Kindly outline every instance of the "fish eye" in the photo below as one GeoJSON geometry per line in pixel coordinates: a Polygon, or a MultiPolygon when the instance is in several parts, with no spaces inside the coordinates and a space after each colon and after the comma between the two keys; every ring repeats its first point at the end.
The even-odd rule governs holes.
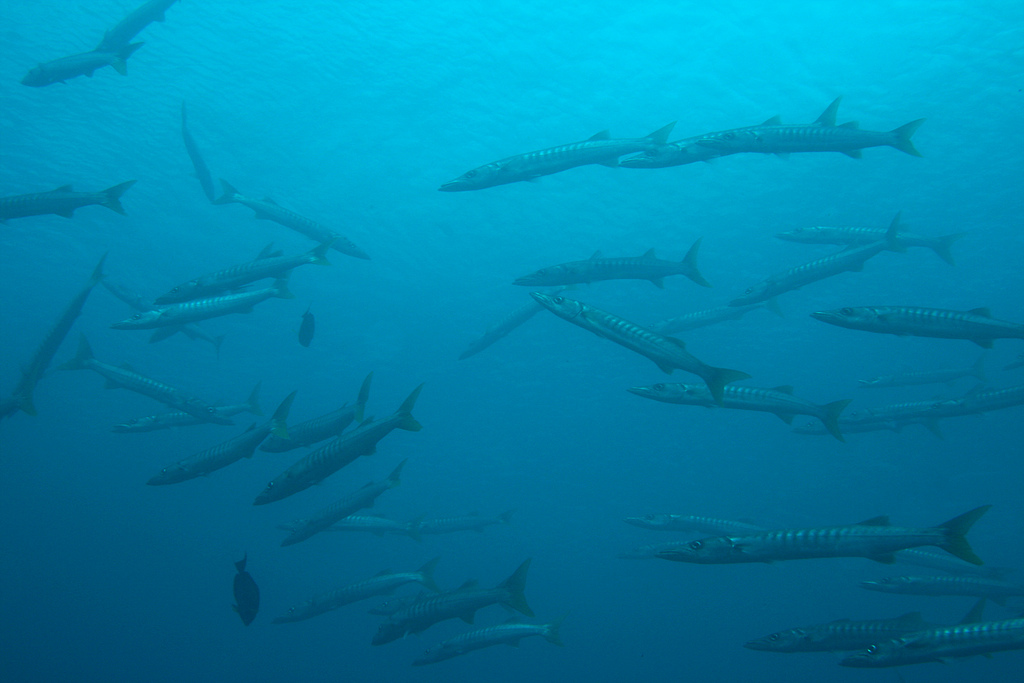
{"type": "Polygon", "coordinates": [[[652,514],[647,514],[649,515],[645,515],[644,519],[653,521],[656,517],[656,515],[652,514]]]}
{"type": "Polygon", "coordinates": [[[773,634],[768,637],[768,640],[773,642],[779,639],[779,634],[773,634]]]}
{"type": "Polygon", "coordinates": [[[748,287],[745,291],[746,294],[751,294],[754,292],[754,288],[752,287],[748,287]]]}
{"type": "Polygon", "coordinates": [[[868,646],[865,651],[866,653],[871,654],[875,653],[878,649],[876,645],[872,644],[873,645],[868,646]]]}
{"type": "Polygon", "coordinates": [[[138,418],[137,418],[132,418],[126,423],[130,425],[136,424],[139,420],[138,418]]]}
{"type": "Polygon", "coordinates": [[[537,274],[542,275],[544,275],[548,273],[548,269],[547,268],[543,268],[539,270],[538,269],[537,274]]]}
{"type": "Polygon", "coordinates": [[[727,133],[723,134],[722,138],[725,140],[731,140],[735,138],[736,134],[732,132],[727,133]]]}
{"type": "Polygon", "coordinates": [[[698,550],[702,549],[704,545],[702,541],[697,540],[689,543],[689,548],[692,550],[698,550]]]}
{"type": "Polygon", "coordinates": [[[654,390],[658,391],[660,392],[665,390],[665,384],[661,383],[656,383],[658,384],[653,385],[654,390]]]}
{"type": "Polygon", "coordinates": [[[164,467],[166,468],[162,468],[161,471],[162,474],[166,474],[168,472],[168,468],[164,467]]]}
{"type": "Polygon", "coordinates": [[[844,307],[840,310],[840,314],[848,316],[853,315],[854,312],[852,308],[848,307],[844,307]]]}
{"type": "Polygon", "coordinates": [[[206,410],[208,414],[214,414],[216,411],[214,407],[211,406],[206,408],[206,410]]]}
{"type": "Polygon", "coordinates": [[[794,233],[799,233],[803,231],[804,229],[803,227],[799,227],[793,230],[794,233]]]}
{"type": "Polygon", "coordinates": [[[274,482],[272,481],[268,483],[267,488],[268,489],[272,488],[274,486],[274,482]]]}
{"type": "Polygon", "coordinates": [[[141,318],[142,317],[142,313],[138,313],[130,317],[131,320],[137,320],[141,318]]]}
{"type": "Polygon", "coordinates": [[[477,171],[475,170],[470,170],[464,174],[464,177],[469,178],[471,178],[477,175],[477,171]]]}
{"type": "Polygon", "coordinates": [[[180,291],[182,289],[178,286],[176,286],[171,289],[171,293],[176,293],[180,291]]]}
{"type": "Polygon", "coordinates": [[[563,297],[557,296],[553,298],[553,302],[557,304],[561,304],[564,303],[565,299],[563,297]]]}

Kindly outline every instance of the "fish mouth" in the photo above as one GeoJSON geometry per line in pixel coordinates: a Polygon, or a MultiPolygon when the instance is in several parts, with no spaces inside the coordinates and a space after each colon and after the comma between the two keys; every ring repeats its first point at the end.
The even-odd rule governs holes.
{"type": "Polygon", "coordinates": [[[832,311],[818,311],[810,313],[810,317],[823,322],[835,324],[842,319],[841,317],[832,311]]]}
{"type": "Polygon", "coordinates": [[[457,179],[442,183],[438,190],[444,192],[449,192],[462,191],[468,189],[464,187],[462,182],[457,179]]]}
{"type": "Polygon", "coordinates": [[[736,307],[748,305],[751,302],[749,297],[739,297],[728,302],[730,307],[736,307]]]}
{"type": "MultiPolygon", "coordinates": [[[[652,391],[650,387],[643,386],[627,387],[627,391],[633,394],[641,396],[648,397],[652,395],[652,391]]],[[[627,523],[631,519],[640,519],[638,518],[626,518],[627,523]]]]}
{"type": "Polygon", "coordinates": [[[700,146],[714,149],[718,149],[724,147],[722,142],[713,138],[701,138],[694,143],[700,146]]]}

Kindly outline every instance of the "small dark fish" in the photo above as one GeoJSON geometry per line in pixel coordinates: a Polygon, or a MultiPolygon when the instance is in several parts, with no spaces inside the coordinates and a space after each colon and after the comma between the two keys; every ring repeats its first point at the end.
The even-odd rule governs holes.
{"type": "Polygon", "coordinates": [[[255,618],[258,612],[260,599],[259,588],[249,573],[245,570],[247,559],[247,553],[241,561],[236,562],[237,573],[234,578],[233,587],[234,598],[236,603],[233,608],[240,617],[244,625],[248,626],[255,618]]]}
{"type": "Polygon", "coordinates": [[[302,316],[302,320],[298,335],[298,342],[304,347],[309,347],[313,338],[315,330],[315,320],[314,315],[310,311],[308,307],[307,310],[302,316]]]}

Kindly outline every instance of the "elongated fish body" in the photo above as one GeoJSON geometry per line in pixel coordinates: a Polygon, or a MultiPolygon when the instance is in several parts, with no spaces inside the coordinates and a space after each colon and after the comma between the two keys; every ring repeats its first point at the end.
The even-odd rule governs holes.
{"type": "MultiPolygon", "coordinates": [[[[180,332],[192,340],[199,339],[211,343],[219,354],[220,347],[224,339],[224,335],[215,337],[206,332],[201,328],[192,324],[187,324],[177,327],[167,327],[157,329],[149,341],[153,343],[160,341],[180,332]]],[[[117,298],[127,304],[133,309],[139,311],[149,311],[154,309],[154,303],[120,284],[110,283],[105,278],[102,282],[103,286],[117,298]]]]}
{"type": "Polygon", "coordinates": [[[59,367],[66,370],[89,369],[104,377],[107,381],[107,388],[123,388],[151,398],[205,421],[221,424],[231,424],[230,420],[218,415],[215,407],[174,387],[137,373],[127,365],[120,367],[107,364],[95,359],[91,348],[84,335],[81,335],[77,354],[74,358],[59,367]]]}
{"type": "Polygon", "coordinates": [[[894,554],[897,563],[914,565],[938,570],[954,576],[976,576],[992,578],[1001,578],[1007,574],[1008,570],[1004,568],[988,567],[979,567],[944,553],[937,553],[920,549],[905,549],[894,554]]]}
{"type": "Polygon", "coordinates": [[[433,572],[439,558],[435,558],[416,571],[410,572],[392,572],[385,570],[366,580],[347,585],[338,589],[317,595],[293,607],[284,615],[273,620],[274,624],[295,622],[311,618],[346,605],[376,596],[389,595],[398,588],[409,583],[418,583],[436,592],[440,592],[433,579],[433,572]]]}
{"type": "Polygon", "coordinates": [[[254,306],[271,298],[295,298],[287,288],[286,280],[277,280],[273,286],[262,289],[184,302],[144,312],[139,312],[128,318],[110,325],[114,329],[153,329],[162,327],[177,326],[231,314],[252,312],[254,306]]]}
{"type": "MultiPolygon", "coordinates": [[[[473,341],[459,356],[460,361],[480,352],[509,334],[515,329],[523,324],[536,314],[545,309],[542,305],[531,297],[529,301],[506,315],[502,318],[489,326],[482,336],[473,341]]],[[[556,288],[546,293],[553,296],[563,291],[563,288],[556,288]]]]}
{"type": "Polygon", "coordinates": [[[68,80],[82,75],[91,77],[96,70],[109,65],[122,75],[127,75],[127,59],[144,44],[140,42],[125,46],[115,51],[92,51],[70,55],[37,65],[28,71],[21,82],[24,86],[41,87],[68,80]]]}
{"type": "Polygon", "coordinates": [[[247,553],[241,561],[236,562],[236,574],[233,581],[233,592],[236,603],[233,608],[238,615],[246,627],[255,619],[259,611],[260,597],[259,589],[253,578],[246,570],[247,558],[247,553]]]}
{"type": "Polygon", "coordinates": [[[96,49],[100,51],[116,51],[128,45],[132,39],[136,35],[151,23],[164,21],[164,13],[178,0],[149,0],[133,10],[114,26],[106,32],[103,39],[96,49]]]}
{"type": "Polygon", "coordinates": [[[288,536],[280,544],[286,546],[298,543],[324,530],[344,518],[364,508],[372,507],[378,497],[386,491],[400,485],[400,473],[406,461],[404,459],[387,478],[380,482],[370,482],[361,488],[313,514],[310,517],[298,520],[289,525],[291,530],[288,536]]]}
{"type": "Polygon", "coordinates": [[[226,269],[207,274],[178,285],[153,301],[158,305],[174,304],[217,295],[223,292],[239,288],[247,284],[266,278],[284,279],[294,268],[309,264],[330,265],[326,259],[326,252],[330,245],[323,244],[307,253],[288,257],[276,257],[260,259],[236,265],[226,269]]]}
{"type": "Polygon", "coordinates": [[[694,532],[719,535],[735,535],[763,531],[763,527],[744,522],[702,516],[673,514],[650,514],[642,516],[625,518],[625,522],[634,526],[652,530],[678,532],[694,532]]]}
{"type": "MultiPolygon", "coordinates": [[[[132,419],[114,426],[111,430],[118,433],[126,433],[149,432],[176,427],[191,426],[208,423],[182,411],[175,411],[132,419]]],[[[240,404],[215,407],[216,416],[227,419],[245,411],[262,417],[263,413],[259,404],[259,394],[261,383],[257,383],[245,404],[240,404]]]]}
{"type": "Polygon", "coordinates": [[[1008,597],[1024,596],[1024,586],[994,578],[971,576],[900,576],[860,582],[860,586],[866,589],[881,592],[910,595],[945,596],[971,596],[991,599],[1001,605],[1005,605],[1008,597]]]}
{"type": "Polygon", "coordinates": [[[664,287],[663,278],[673,275],[683,275],[699,285],[707,287],[711,286],[700,273],[697,267],[697,252],[702,239],[698,239],[692,246],[682,261],[677,262],[658,259],[653,248],[638,257],[604,258],[599,251],[588,260],[570,262],[543,268],[529,275],[518,278],[512,284],[527,286],[548,286],[567,285],[607,280],[628,279],[648,280],[660,288],[664,287]]]}
{"type": "Polygon", "coordinates": [[[242,195],[226,181],[221,178],[224,194],[212,202],[216,204],[238,203],[251,209],[256,213],[256,218],[262,220],[270,220],[295,231],[323,244],[330,244],[332,249],[347,255],[363,259],[370,258],[365,252],[345,237],[323,226],[317,222],[278,205],[274,200],[267,198],[260,200],[242,195]]]}
{"type": "Polygon", "coordinates": [[[148,485],[165,485],[178,483],[214,472],[244,458],[251,458],[260,442],[270,433],[287,434],[286,419],[296,392],[292,392],[282,402],[268,421],[258,426],[254,424],[242,434],[215,446],[192,455],[164,468],[147,482],[148,485]]]}
{"type": "Polygon", "coordinates": [[[473,169],[456,178],[441,185],[439,190],[449,192],[478,190],[504,184],[530,180],[585,165],[598,164],[616,167],[620,156],[654,149],[658,146],[665,144],[674,122],[642,138],[628,139],[611,139],[608,131],[599,132],[587,140],[508,157],[473,169]]]}
{"type": "Polygon", "coordinates": [[[394,414],[381,420],[366,419],[360,426],[335,440],[311,452],[273,479],[254,501],[255,506],[280,500],[316,484],[361,456],[374,454],[377,443],[395,429],[418,431],[423,427],[412,416],[411,411],[422,388],[422,383],[409,395],[394,414]]]}
{"type": "Polygon", "coordinates": [[[625,347],[650,359],[664,372],[669,373],[678,368],[701,377],[706,383],[716,401],[721,405],[725,384],[750,378],[749,374],[739,371],[709,366],[687,352],[684,343],[677,339],[656,334],[629,321],[583,303],[562,297],[533,292],[531,296],[558,316],[601,337],[625,347]]]}
{"type": "Polygon", "coordinates": [[[1024,324],[1014,323],[993,318],[988,308],[977,308],[969,311],[903,306],[871,306],[867,307],[849,307],[812,313],[811,317],[830,324],[851,329],[902,336],[914,336],[969,340],[984,348],[991,348],[994,338],[1013,338],[1024,339],[1024,324]]]}
{"type": "Polygon", "coordinates": [[[181,124],[183,141],[188,155],[193,165],[196,177],[199,181],[205,195],[211,203],[216,199],[215,187],[211,173],[196,143],[187,126],[186,104],[183,100],[181,107],[181,124]]]}
{"type": "Polygon", "coordinates": [[[769,300],[781,294],[848,271],[861,271],[866,261],[885,250],[900,251],[894,240],[898,232],[898,213],[886,234],[887,239],[859,247],[853,247],[806,263],[780,273],[774,274],[747,289],[743,295],[731,301],[729,306],[742,306],[769,300]]]}
{"type": "Polygon", "coordinates": [[[946,659],[988,654],[994,652],[1024,649],[1024,618],[961,624],[956,626],[919,631],[902,637],[878,642],[868,647],[863,651],[841,660],[840,665],[859,668],[880,668],[930,662],[941,662],[946,659]]]}
{"type": "Polygon", "coordinates": [[[860,386],[881,388],[930,384],[939,383],[948,383],[963,377],[973,377],[982,382],[988,381],[984,371],[984,356],[981,356],[972,367],[955,369],[911,372],[876,377],[866,380],[858,380],[860,386]]]}
{"type": "Polygon", "coordinates": [[[695,312],[657,322],[648,327],[651,331],[661,334],[674,334],[704,327],[731,320],[738,320],[751,311],[766,307],[762,304],[758,303],[744,306],[722,306],[695,312]]]}
{"type": "MultiPolygon", "coordinates": [[[[818,418],[830,433],[839,440],[844,442],[839,425],[839,415],[852,400],[848,399],[822,405],[818,405],[794,396],[792,386],[782,386],[769,389],[743,386],[725,386],[722,403],[723,408],[768,412],[776,415],[786,423],[791,424],[794,416],[800,414],[808,415],[818,418]]],[[[628,388],[631,393],[667,403],[713,407],[717,404],[706,387],[698,385],[660,383],[649,386],[628,388]]]]}
{"type": "Polygon", "coordinates": [[[271,452],[283,452],[314,444],[334,436],[338,436],[355,420],[362,421],[365,405],[368,399],[373,373],[371,372],[364,379],[354,405],[342,407],[330,413],[290,426],[288,439],[283,439],[272,436],[260,446],[260,450],[271,452]]]}
{"type": "Polygon", "coordinates": [[[981,565],[982,561],[974,554],[966,540],[965,533],[991,506],[982,506],[938,526],[930,528],[907,528],[890,526],[887,517],[875,518],[855,525],[770,531],[742,536],[722,536],[693,541],[682,548],[660,552],[659,557],[675,561],[705,564],[768,562],[780,560],[843,557],[863,557],[887,564],[896,562],[892,554],[899,550],[923,546],[937,546],[973,564],[981,565]]]}
{"type": "Polygon", "coordinates": [[[418,534],[428,534],[433,535],[466,531],[482,532],[487,526],[509,524],[514,510],[510,510],[495,516],[482,516],[477,513],[466,515],[424,519],[417,525],[416,530],[418,534]]]}
{"type": "Polygon", "coordinates": [[[916,120],[890,131],[862,131],[854,121],[836,126],[836,115],[841,98],[836,98],[815,122],[810,124],[782,124],[778,117],[770,119],[760,126],[705,134],[697,144],[706,146],[722,154],[748,153],[783,154],[798,152],[838,152],[860,159],[860,149],[879,146],[890,146],[913,156],[921,156],[911,143],[911,137],[925,119],[916,120]]]}
{"type": "MultiPolygon", "coordinates": [[[[847,246],[862,246],[886,239],[886,229],[862,227],[837,227],[815,226],[798,228],[775,235],[780,239],[807,244],[831,244],[847,246]]],[[[931,249],[949,265],[955,265],[951,250],[952,244],[963,237],[967,233],[958,233],[934,237],[928,237],[901,231],[895,241],[901,248],[922,247],[931,249]]]]}
{"type": "Polygon", "coordinates": [[[558,630],[565,616],[550,623],[536,625],[521,622],[514,618],[500,625],[474,630],[447,640],[426,650],[423,656],[413,661],[412,666],[418,666],[440,662],[472,651],[503,644],[518,647],[521,639],[533,636],[540,636],[554,645],[563,646],[558,630]]]}
{"type": "Polygon", "coordinates": [[[674,551],[684,549],[691,541],[672,541],[638,546],[627,551],[621,552],[616,556],[620,559],[660,559],[660,552],[674,551]]]}
{"type": "Polygon", "coordinates": [[[368,611],[369,614],[384,616],[389,616],[394,614],[429,596],[427,591],[421,590],[420,594],[404,596],[396,596],[391,598],[380,605],[368,611]]]}
{"type": "MultiPolygon", "coordinates": [[[[943,418],[966,414],[963,404],[964,399],[946,401],[934,400],[898,403],[853,411],[839,418],[838,422],[839,428],[843,433],[858,433],[887,430],[898,431],[910,424],[921,424],[941,438],[937,420],[943,418]]],[[[824,430],[819,429],[817,425],[800,426],[793,431],[805,434],[824,434],[824,430]]]]}
{"type": "Polygon", "coordinates": [[[618,166],[625,168],[662,168],[683,165],[701,161],[709,161],[722,155],[722,153],[708,146],[698,144],[704,136],[695,136],[660,145],[636,155],[626,157],[620,160],[618,166]]]}
{"type": "Polygon", "coordinates": [[[391,615],[379,628],[372,641],[372,645],[379,645],[394,641],[409,633],[420,633],[435,624],[448,619],[459,618],[468,623],[473,623],[475,611],[493,604],[500,604],[532,617],[533,613],[526,601],[524,593],[526,579],[531,560],[527,558],[510,577],[494,588],[481,589],[476,581],[468,581],[456,590],[425,598],[391,615]]]}
{"type": "MultiPolygon", "coordinates": [[[[840,420],[839,426],[841,431],[844,435],[885,431],[901,433],[904,427],[915,424],[923,425],[933,432],[938,432],[937,423],[934,418],[926,417],[910,417],[899,419],[891,419],[865,422],[840,420]]],[[[798,434],[811,435],[827,435],[828,431],[820,423],[809,423],[794,427],[793,432],[798,434]]]]}
{"type": "Polygon", "coordinates": [[[36,349],[28,363],[22,367],[20,378],[9,399],[12,410],[0,413],[0,417],[20,410],[30,415],[36,415],[36,409],[34,405],[34,389],[43,376],[63,342],[75,321],[80,315],[85,303],[93,289],[104,278],[103,265],[106,257],[105,253],[100,259],[85,285],[67,304],[36,349]]]}
{"type": "Polygon", "coordinates": [[[48,192],[10,196],[0,198],[0,222],[9,219],[52,214],[72,219],[74,210],[85,206],[96,205],[104,206],[124,216],[125,212],[119,200],[122,194],[137,181],[130,180],[99,192],[74,192],[71,185],[65,185],[48,192]]]}
{"type": "Polygon", "coordinates": [[[753,650],[777,652],[827,652],[856,650],[867,647],[876,642],[927,629],[931,627],[923,618],[920,612],[911,612],[895,618],[857,621],[842,619],[827,623],[789,629],[747,642],[744,646],[753,650]]]}
{"type": "Polygon", "coordinates": [[[973,392],[962,398],[951,401],[942,402],[937,408],[945,410],[955,415],[983,413],[1018,406],[1024,404],[1024,385],[1017,385],[1008,388],[993,390],[973,392]]]}
{"type": "Polygon", "coordinates": [[[419,538],[417,522],[403,522],[373,515],[359,515],[353,514],[342,518],[324,531],[339,532],[368,532],[380,536],[390,534],[408,536],[415,539],[419,538]]]}

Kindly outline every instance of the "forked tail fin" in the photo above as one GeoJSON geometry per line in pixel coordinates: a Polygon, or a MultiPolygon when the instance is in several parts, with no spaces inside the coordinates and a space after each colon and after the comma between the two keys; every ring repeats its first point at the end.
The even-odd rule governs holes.
{"type": "Polygon", "coordinates": [[[561,640],[559,630],[562,623],[570,612],[567,612],[562,615],[550,623],[546,625],[545,629],[542,635],[551,644],[559,646],[564,646],[564,644],[561,640]]]}
{"type": "Polygon", "coordinates": [[[297,390],[289,394],[281,403],[275,411],[271,418],[271,432],[276,436],[283,439],[290,439],[287,429],[286,421],[293,401],[297,393],[297,390]]]}
{"type": "Polygon", "coordinates": [[[890,131],[893,138],[889,145],[910,155],[920,157],[922,156],[914,146],[911,140],[911,137],[926,119],[922,118],[911,122],[890,131]]]}
{"type": "Polygon", "coordinates": [[[354,407],[354,416],[357,422],[363,422],[365,406],[368,400],[373,374],[372,370],[364,379],[360,388],[354,407]]]}
{"type": "Polygon", "coordinates": [[[498,587],[507,591],[507,596],[501,602],[527,616],[534,617],[534,613],[527,603],[524,592],[528,571],[532,558],[528,558],[507,579],[500,583],[498,587]]]}
{"type": "Polygon", "coordinates": [[[937,237],[930,241],[927,246],[933,250],[935,254],[948,264],[952,266],[956,265],[951,249],[953,243],[964,237],[967,233],[956,233],[937,237]]]}
{"type": "Polygon", "coordinates": [[[120,198],[130,187],[136,183],[136,180],[130,180],[103,190],[102,193],[105,197],[101,204],[105,207],[110,209],[122,215],[127,215],[120,202],[120,198]]]}
{"type": "Polygon", "coordinates": [[[261,382],[258,382],[250,393],[245,405],[248,412],[254,415],[260,416],[264,415],[259,404],[259,396],[261,388],[261,382]]]}
{"type": "Polygon", "coordinates": [[[395,413],[403,418],[396,427],[403,430],[412,431],[418,431],[422,429],[422,425],[412,416],[411,412],[420,393],[423,387],[423,383],[414,389],[401,405],[395,413]]]}
{"type": "Polygon", "coordinates": [[[439,561],[440,557],[435,557],[418,569],[418,573],[421,574],[421,578],[420,583],[428,589],[437,593],[441,593],[441,590],[434,580],[433,573],[439,561]]]}
{"type": "Polygon", "coordinates": [[[846,442],[840,430],[838,421],[839,417],[843,411],[853,399],[847,399],[829,403],[822,406],[823,410],[823,414],[820,419],[829,433],[841,442],[846,442]]]}
{"type": "Polygon", "coordinates": [[[992,505],[985,505],[969,511],[938,526],[946,532],[946,539],[938,546],[962,560],[979,566],[984,563],[974,552],[967,541],[966,534],[977,520],[990,509],[992,505]]]}
{"type": "Polygon", "coordinates": [[[696,240],[690,248],[682,261],[684,269],[683,274],[697,284],[704,287],[713,287],[703,276],[700,272],[697,265],[697,253],[703,237],[696,240]]]}

